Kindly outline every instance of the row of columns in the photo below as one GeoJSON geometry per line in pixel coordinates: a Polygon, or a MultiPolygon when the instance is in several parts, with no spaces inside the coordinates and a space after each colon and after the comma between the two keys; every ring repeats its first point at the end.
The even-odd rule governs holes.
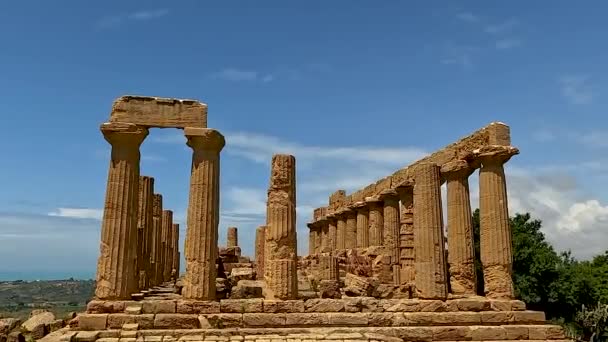
{"type": "MultiPolygon", "coordinates": [[[[96,297],[100,299],[129,299],[131,295],[141,289],[160,284],[171,279],[180,270],[179,225],[173,223],[173,213],[169,210],[163,210],[162,196],[154,193],[154,178],[139,175],[140,145],[148,134],[148,129],[134,124],[122,123],[103,123],[100,130],[112,147],[102,225],[100,251],[97,269],[96,297]]],[[[219,154],[225,143],[222,135],[217,130],[202,128],[184,128],[187,143],[193,151],[185,249],[186,269],[183,292],[184,298],[215,299],[215,290],[217,242],[219,216],[219,154]]]]}
{"type": "Polygon", "coordinates": [[[473,295],[477,294],[472,221],[468,177],[479,167],[480,211],[480,234],[481,256],[486,295],[495,298],[513,298],[511,232],[508,215],[506,185],[503,164],[519,151],[512,146],[487,146],[477,151],[475,155],[466,155],[461,159],[445,164],[441,168],[433,163],[421,163],[416,166],[413,181],[401,184],[395,191],[389,190],[351,205],[346,208],[310,223],[309,254],[318,254],[340,249],[364,248],[372,246],[384,246],[384,254],[391,257],[396,284],[414,284],[419,298],[447,298],[449,280],[452,293],[460,295],[473,295]],[[445,254],[441,191],[442,180],[447,182],[447,218],[448,252],[447,261],[445,254]],[[338,227],[335,233],[332,227],[338,227]]]}

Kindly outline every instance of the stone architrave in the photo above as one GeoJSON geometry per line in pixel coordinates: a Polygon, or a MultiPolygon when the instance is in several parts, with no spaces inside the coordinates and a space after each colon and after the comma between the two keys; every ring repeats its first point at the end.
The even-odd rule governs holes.
{"type": "Polygon", "coordinates": [[[377,195],[372,197],[367,197],[364,201],[368,204],[369,212],[369,220],[368,224],[369,228],[369,246],[383,246],[383,235],[382,237],[384,223],[383,222],[383,205],[381,201],[377,195]]]}
{"type": "Polygon", "coordinates": [[[226,246],[229,247],[237,247],[239,246],[238,241],[238,231],[237,227],[228,227],[227,234],[227,242],[226,246]]]}
{"type": "Polygon", "coordinates": [[[170,281],[171,276],[171,272],[173,264],[172,248],[173,216],[173,212],[170,210],[163,210],[162,215],[161,228],[163,233],[162,238],[162,265],[163,275],[162,277],[164,282],[170,281]]]}
{"type": "Polygon", "coordinates": [[[447,299],[447,283],[445,259],[441,193],[441,178],[439,166],[433,163],[421,163],[416,167],[415,174],[414,199],[414,224],[415,260],[415,279],[417,296],[422,299],[447,299]]]}
{"type": "Polygon", "coordinates": [[[344,214],[346,218],[346,224],[345,245],[345,249],[353,249],[357,247],[357,214],[356,210],[349,208],[345,210],[344,214]]]}
{"type": "Polygon", "coordinates": [[[331,252],[335,251],[337,247],[337,218],[335,214],[330,214],[327,216],[328,226],[328,233],[327,237],[328,243],[328,248],[329,248],[331,252]]]}
{"type": "Polygon", "coordinates": [[[154,178],[146,176],[140,176],[139,181],[138,219],[137,228],[137,252],[138,282],[140,290],[145,290],[150,286],[151,266],[150,259],[152,235],[152,214],[153,204],[154,178]]]}
{"type": "Polygon", "coordinates": [[[480,208],[480,252],[484,275],[485,295],[491,298],[513,298],[512,267],[512,236],[509,218],[506,183],[503,165],[513,156],[519,153],[518,149],[510,146],[487,146],[479,150],[477,154],[481,165],[479,176],[480,208]]]}
{"type": "Polygon", "coordinates": [[[476,285],[474,247],[472,219],[468,178],[475,169],[465,160],[456,160],[445,164],[441,168],[441,173],[447,182],[447,226],[448,258],[451,292],[456,295],[460,295],[473,296],[477,294],[476,285]]]}
{"type": "Polygon", "coordinates": [[[399,245],[400,241],[399,234],[400,229],[399,210],[399,200],[398,193],[394,190],[389,189],[381,192],[380,195],[380,200],[382,200],[383,206],[383,234],[382,232],[383,239],[382,244],[385,248],[386,254],[390,256],[391,260],[391,265],[399,265],[399,245]]]}
{"type": "Polygon", "coordinates": [[[295,157],[291,155],[277,154],[272,157],[270,184],[268,191],[267,210],[267,224],[266,241],[268,256],[266,260],[266,279],[270,292],[270,296],[279,299],[297,299],[297,250],[296,227],[296,162],[295,157]]]}
{"type": "Polygon", "coordinates": [[[161,251],[162,243],[161,245],[162,235],[162,221],[163,199],[161,194],[153,194],[153,203],[152,226],[153,234],[151,246],[152,247],[150,261],[151,259],[152,276],[151,278],[153,281],[151,285],[156,286],[162,284],[162,255],[161,251]]]}
{"type": "Polygon", "coordinates": [[[399,194],[401,206],[400,223],[400,284],[413,284],[415,280],[415,264],[414,235],[414,222],[413,187],[413,183],[397,187],[397,190],[399,194]]]}
{"type": "Polygon", "coordinates": [[[336,249],[340,250],[344,250],[346,245],[346,218],[344,210],[341,210],[336,213],[336,249]]]}
{"type": "Polygon", "coordinates": [[[130,299],[132,293],[138,291],[137,262],[137,215],[139,191],[139,169],[140,153],[139,148],[149,131],[145,128],[130,124],[106,123],[101,125],[101,132],[112,147],[101,232],[100,254],[97,266],[96,287],[95,296],[100,299],[130,299]]]}
{"type": "Polygon", "coordinates": [[[217,274],[216,263],[217,256],[220,190],[220,152],[226,143],[222,134],[213,129],[187,127],[184,132],[187,139],[187,145],[193,149],[191,173],[185,249],[186,271],[182,296],[190,299],[213,300],[216,295],[216,278],[217,274]]]}
{"type": "Polygon", "coordinates": [[[260,280],[264,278],[265,248],[265,238],[266,226],[260,226],[256,229],[255,250],[255,257],[256,275],[256,279],[260,280]]]}
{"type": "Polygon", "coordinates": [[[180,269],[179,260],[179,228],[180,228],[179,224],[175,223],[173,223],[172,228],[171,240],[172,252],[172,265],[171,270],[172,268],[171,274],[173,274],[173,270],[175,270],[176,274],[176,278],[177,276],[178,278],[180,269]]]}
{"type": "Polygon", "coordinates": [[[368,220],[369,211],[366,203],[362,201],[353,204],[353,208],[357,211],[356,224],[356,248],[365,248],[369,246],[369,231],[368,220]]]}

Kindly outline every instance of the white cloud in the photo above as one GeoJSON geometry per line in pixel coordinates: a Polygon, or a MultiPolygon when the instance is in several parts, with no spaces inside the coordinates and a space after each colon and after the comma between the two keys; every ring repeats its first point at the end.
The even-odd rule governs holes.
{"type": "Polygon", "coordinates": [[[257,80],[258,76],[258,71],[245,70],[234,68],[226,68],[212,75],[214,76],[212,77],[228,81],[253,81],[257,80]]]}
{"type": "Polygon", "coordinates": [[[93,219],[101,220],[103,213],[103,209],[81,208],[58,208],[54,211],[47,214],[50,216],[54,216],[70,218],[93,219]]]}
{"type": "Polygon", "coordinates": [[[111,15],[106,16],[101,18],[97,23],[97,28],[101,29],[105,29],[116,28],[128,21],[137,21],[142,22],[160,18],[165,16],[170,13],[168,9],[161,8],[159,9],[141,10],[129,13],[122,13],[111,15]]]}
{"type": "Polygon", "coordinates": [[[460,20],[461,20],[465,22],[474,23],[479,21],[479,17],[470,12],[461,12],[456,15],[456,17],[460,20]]]}
{"type": "Polygon", "coordinates": [[[478,47],[462,45],[451,43],[449,43],[444,46],[443,50],[444,57],[440,61],[441,64],[452,65],[457,65],[464,68],[470,68],[473,64],[473,60],[472,58],[473,54],[480,50],[478,47]]]}
{"type": "Polygon", "coordinates": [[[502,39],[497,41],[495,44],[496,49],[503,50],[510,49],[521,46],[522,42],[521,40],[514,38],[508,38],[506,39],[502,39]]]}
{"type": "Polygon", "coordinates": [[[484,31],[489,34],[502,34],[510,31],[518,25],[520,23],[515,19],[510,19],[502,23],[493,25],[489,25],[485,27],[484,31]]]}
{"type": "Polygon", "coordinates": [[[128,18],[136,20],[148,20],[152,19],[159,18],[168,14],[169,13],[168,9],[155,9],[151,10],[143,10],[137,11],[128,15],[128,18]]]}
{"type": "Polygon", "coordinates": [[[589,86],[589,77],[585,75],[576,74],[570,75],[563,76],[558,79],[558,83],[560,87],[562,95],[570,102],[574,104],[588,104],[592,102],[594,95],[592,91],[589,86]]]}

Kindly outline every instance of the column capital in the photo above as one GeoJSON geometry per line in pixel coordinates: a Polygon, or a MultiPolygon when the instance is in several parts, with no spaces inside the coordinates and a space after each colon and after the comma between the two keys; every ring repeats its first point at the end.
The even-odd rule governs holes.
{"type": "Polygon", "coordinates": [[[399,196],[397,191],[392,189],[387,189],[380,192],[379,197],[380,200],[386,203],[397,202],[399,201],[399,196]]]}
{"type": "Polygon", "coordinates": [[[139,147],[148,134],[148,129],[134,124],[126,123],[104,123],[100,126],[100,130],[104,136],[105,140],[112,145],[129,146],[135,146],[139,147]]]}
{"type": "Polygon", "coordinates": [[[365,197],[365,202],[370,208],[375,207],[382,206],[383,201],[381,200],[379,195],[375,195],[373,196],[365,197]]]}
{"type": "Polygon", "coordinates": [[[512,146],[493,145],[489,145],[474,151],[475,156],[480,160],[482,164],[502,164],[506,163],[509,159],[515,155],[519,154],[519,150],[512,146]]]}
{"type": "Polygon", "coordinates": [[[364,201],[360,201],[356,202],[351,205],[353,209],[357,211],[358,212],[364,212],[368,210],[368,204],[364,201]]]}
{"type": "Polygon", "coordinates": [[[395,185],[395,189],[398,193],[400,195],[406,192],[410,192],[410,194],[413,190],[414,184],[414,180],[410,178],[403,181],[396,186],[395,185]]]}
{"type": "Polygon", "coordinates": [[[458,179],[462,179],[467,178],[475,171],[476,167],[465,160],[460,159],[454,160],[442,165],[440,171],[443,178],[447,180],[458,179]]]}
{"type": "Polygon", "coordinates": [[[350,205],[346,207],[345,207],[342,212],[343,215],[348,218],[350,215],[351,217],[356,215],[356,209],[350,205]]]}
{"type": "Polygon", "coordinates": [[[196,151],[197,149],[214,151],[219,153],[225,145],[225,139],[223,135],[218,131],[214,129],[208,128],[200,128],[186,127],[184,130],[184,134],[187,139],[187,145],[196,151]]]}

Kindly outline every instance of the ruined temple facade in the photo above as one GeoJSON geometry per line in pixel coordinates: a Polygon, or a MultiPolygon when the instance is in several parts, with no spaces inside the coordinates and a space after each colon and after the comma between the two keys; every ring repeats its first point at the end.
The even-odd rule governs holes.
{"type": "Polygon", "coordinates": [[[219,131],[207,128],[207,106],[197,101],[133,96],[125,96],[115,100],[109,122],[102,124],[101,130],[112,149],[103,219],[95,298],[60,340],[77,342],[218,341],[294,342],[323,340],[338,341],[450,341],[565,340],[561,327],[546,324],[544,313],[526,310],[526,304],[514,298],[511,276],[512,258],[504,164],[519,151],[511,146],[509,126],[496,122],[350,195],[340,189],[329,196],[329,205],[315,209],[308,227],[309,253],[304,257],[298,256],[296,226],[296,156],[281,154],[273,155],[270,166],[266,218],[250,236],[255,235],[255,262],[241,255],[237,227],[228,227],[225,247],[218,247],[220,180],[220,154],[226,142],[219,131]],[[139,147],[152,127],[181,129],[192,152],[191,174],[184,249],[185,274],[179,277],[180,259],[179,226],[173,222],[173,213],[162,205],[168,201],[154,191],[155,179],[139,173],[139,147]],[[481,228],[480,244],[485,287],[483,296],[477,295],[468,177],[478,169],[479,177],[481,228]],[[441,184],[447,184],[447,197],[442,199],[441,184]],[[448,208],[445,220],[441,209],[444,202],[448,208]]]}

